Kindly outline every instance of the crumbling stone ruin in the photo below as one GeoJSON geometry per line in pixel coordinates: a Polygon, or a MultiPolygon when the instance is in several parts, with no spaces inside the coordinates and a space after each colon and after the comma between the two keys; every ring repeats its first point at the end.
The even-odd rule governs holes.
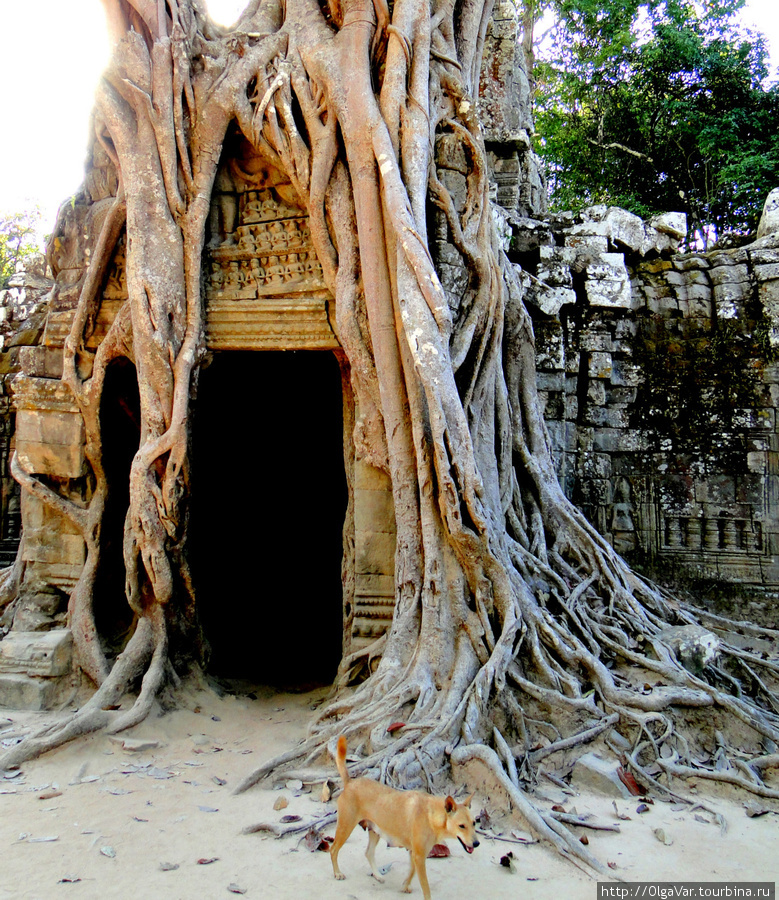
{"type": "MultiPolygon", "coordinates": [[[[620,209],[594,207],[579,215],[546,215],[543,183],[531,147],[532,121],[514,4],[498,3],[488,33],[480,92],[480,113],[505,252],[517,268],[535,328],[539,391],[563,489],[620,553],[651,571],[707,590],[702,597],[775,627],[779,573],[777,456],[779,236],[767,218],[760,240],[746,247],[702,253],[679,253],[687,225],[673,212],[646,223],[620,209]]],[[[229,642],[211,609],[225,589],[246,597],[256,592],[258,562],[240,532],[267,526],[247,509],[309,503],[306,527],[322,552],[309,566],[315,578],[296,571],[296,616],[309,616],[316,647],[331,646],[310,677],[332,676],[338,661],[386,632],[393,614],[395,528],[390,480],[357,445],[343,439],[360,411],[342,403],[343,356],[330,295],[311,241],[308,218],[287,181],[264,164],[237,135],[226,147],[212,197],[203,275],[210,366],[204,369],[196,406],[195,487],[192,540],[195,558],[231,553],[231,585],[211,583],[204,563],[196,572],[203,586],[203,616],[217,666],[241,650],[258,621],[250,603],[241,608],[243,640],[231,617],[229,642]],[[275,481],[304,481],[301,459],[280,471],[279,456],[292,456],[293,441],[261,452],[294,423],[284,404],[316,422],[322,466],[300,494],[267,500],[275,481]],[[230,443],[229,464],[242,465],[250,453],[262,484],[262,494],[247,483],[246,509],[219,505],[219,485],[208,472],[214,445],[230,443]],[[258,382],[288,387],[275,407],[255,389],[258,382]],[[223,424],[238,419],[251,423],[239,433],[223,424]],[[327,602],[338,611],[317,619],[327,602]],[[291,361],[310,357],[296,372],[291,361]]],[[[72,641],[67,626],[67,600],[87,560],[84,540],[64,515],[29,492],[19,493],[7,473],[12,451],[22,472],[45,477],[75,503],[87,502],[92,486],[86,461],[84,421],[62,376],[62,354],[108,203],[117,191],[115,173],[102,147],[94,143],[82,194],[62,209],[48,257],[48,276],[42,267],[18,276],[2,302],[2,509],[0,547],[7,565],[23,531],[20,555],[13,572],[21,588],[0,619],[0,705],[45,708],[65,698],[72,682],[72,641]]],[[[107,541],[115,562],[104,596],[121,596],[121,527],[127,500],[120,488],[138,444],[138,396],[130,366],[109,369],[109,481],[113,484],[107,541]]],[[[98,315],[90,324],[87,348],[94,355],[127,298],[124,243],[120,240],[104,284],[98,315]]],[[[451,309],[457,310],[470,276],[437,213],[436,263],[451,309]]],[[[444,136],[436,145],[436,162],[455,203],[465,204],[468,166],[459,143],[444,136]]],[[[109,600],[95,611],[98,628],[106,644],[119,646],[132,618],[121,604],[109,600]]],[[[278,629],[291,629],[287,577],[265,588],[279,600],[278,629]]],[[[296,521],[267,525],[283,539],[272,552],[283,554],[296,521]]]]}

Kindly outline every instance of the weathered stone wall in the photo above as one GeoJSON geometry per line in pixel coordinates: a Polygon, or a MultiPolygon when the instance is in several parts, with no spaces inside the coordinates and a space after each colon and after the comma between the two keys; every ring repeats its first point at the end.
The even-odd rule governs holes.
{"type": "Polygon", "coordinates": [[[702,253],[674,253],[684,228],[678,216],[663,216],[647,225],[625,211],[595,207],[577,218],[567,215],[545,223],[524,222],[516,231],[512,252],[522,264],[537,340],[538,384],[562,482],[568,495],[623,555],[662,579],[686,582],[721,607],[776,624],[779,589],[779,462],[776,411],[779,398],[779,355],[774,345],[772,294],[779,289],[779,240],[772,234],[746,247],[702,253]]]}
{"type": "MultiPolygon", "coordinates": [[[[519,5],[507,0],[497,0],[487,31],[479,87],[478,111],[488,155],[493,198],[504,208],[522,216],[543,214],[547,208],[546,190],[541,173],[539,161],[532,149],[531,137],[534,132],[531,86],[520,44],[521,30],[519,5]]],[[[439,152],[439,163],[447,167],[446,157],[439,152]]]]}

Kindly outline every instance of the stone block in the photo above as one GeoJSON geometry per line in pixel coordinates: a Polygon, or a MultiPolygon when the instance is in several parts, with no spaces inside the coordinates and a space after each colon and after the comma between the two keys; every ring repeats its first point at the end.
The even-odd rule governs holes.
{"type": "Polygon", "coordinates": [[[738,283],[748,284],[750,277],[747,265],[743,264],[742,265],[724,266],[718,266],[711,269],[709,274],[712,282],[715,285],[738,283]]]}
{"type": "Polygon", "coordinates": [[[72,587],[82,568],[86,557],[84,540],[72,522],[37,498],[25,492],[22,495],[22,514],[25,530],[23,557],[28,564],[36,564],[43,569],[40,573],[43,580],[66,588],[72,587]]]}
{"type": "Polygon", "coordinates": [[[627,411],[622,408],[611,408],[604,406],[591,406],[586,410],[585,417],[585,421],[589,424],[596,426],[617,429],[626,429],[629,424],[629,417],[627,411]]]}
{"type": "Polygon", "coordinates": [[[696,270],[704,270],[709,268],[709,262],[704,258],[693,254],[693,255],[678,256],[674,258],[673,263],[674,268],[680,271],[690,272],[696,270]]]}
{"type": "Polygon", "coordinates": [[[719,638],[708,630],[697,625],[687,625],[685,626],[672,626],[660,632],[659,637],[660,641],[672,649],[679,662],[692,673],[700,676],[707,665],[717,660],[720,644],[719,638]]]}
{"type": "Polygon", "coordinates": [[[597,406],[603,406],[606,402],[606,387],[603,380],[591,380],[588,385],[587,396],[588,403],[597,406]]]}
{"type": "Polygon", "coordinates": [[[766,199],[758,226],[757,237],[761,238],[779,231],[779,188],[771,191],[766,199]]]}
{"type": "Polygon", "coordinates": [[[13,381],[12,390],[17,411],[17,431],[16,436],[18,459],[23,468],[31,474],[44,474],[62,477],[79,477],[87,471],[84,450],[84,425],[69,388],[61,382],[53,379],[19,375],[13,381]]]}
{"type": "Polygon", "coordinates": [[[355,533],[355,572],[362,574],[392,574],[394,570],[394,561],[396,538],[394,533],[361,531],[355,533]]]}
{"type": "Polygon", "coordinates": [[[633,405],[637,398],[637,387],[612,387],[607,389],[606,394],[606,404],[610,406],[625,407],[633,405]]]}
{"type": "Polygon", "coordinates": [[[57,629],[46,632],[25,632],[11,631],[0,643],[0,673],[23,674],[50,677],[65,675],[71,671],[73,642],[70,629],[57,629]]]}
{"type": "Polygon", "coordinates": [[[393,498],[392,493],[386,490],[374,490],[356,489],[355,494],[355,530],[360,531],[387,532],[394,533],[396,529],[395,522],[393,498]]]}
{"type": "Polygon", "coordinates": [[[606,479],[611,476],[611,458],[609,454],[602,453],[584,452],[579,455],[578,467],[578,471],[581,476],[588,479],[595,478],[606,479]]]}
{"type": "Polygon", "coordinates": [[[443,169],[440,173],[441,181],[450,193],[456,209],[461,212],[464,207],[465,201],[467,194],[467,184],[465,175],[449,169],[443,169]]]}
{"type": "Polygon", "coordinates": [[[650,261],[642,262],[638,267],[638,273],[644,273],[655,274],[667,271],[673,269],[673,264],[669,260],[661,259],[655,259],[650,261]]]}
{"type": "Polygon", "coordinates": [[[454,134],[443,132],[436,138],[436,163],[439,167],[452,170],[465,175],[468,171],[468,166],[462,141],[454,134]]]}
{"type": "Polygon", "coordinates": [[[606,236],[593,234],[570,234],[565,236],[565,247],[570,248],[574,248],[579,251],[602,253],[608,252],[608,240],[606,236]]]}
{"type": "Polygon", "coordinates": [[[556,316],[564,305],[576,303],[576,294],[571,288],[550,285],[542,283],[536,283],[529,287],[525,295],[526,301],[548,316],[556,316]]]}
{"type": "Polygon", "coordinates": [[[375,597],[392,598],[394,601],[395,592],[394,575],[388,574],[364,573],[357,573],[355,577],[355,593],[362,597],[375,597]]]}
{"type": "Polygon", "coordinates": [[[769,281],[779,279],[779,262],[776,263],[760,265],[755,266],[755,274],[759,282],[760,281],[769,281]]]}
{"type": "Polygon", "coordinates": [[[23,710],[36,711],[41,711],[52,708],[59,699],[61,688],[60,679],[39,679],[19,674],[0,674],[0,707],[23,710]]]}
{"type": "Polygon", "coordinates": [[[735,249],[720,250],[710,253],[708,257],[711,267],[715,268],[719,266],[734,266],[748,263],[749,259],[749,255],[745,249],[741,248],[735,249]]]}
{"type": "Polygon", "coordinates": [[[442,286],[446,290],[461,296],[467,288],[469,276],[467,269],[462,266],[454,266],[441,263],[438,268],[438,272],[442,286]]]}
{"type": "Polygon", "coordinates": [[[40,346],[27,346],[19,348],[19,362],[22,372],[26,375],[56,379],[61,379],[63,370],[63,352],[60,348],[40,346]]]}
{"type": "Polygon", "coordinates": [[[634,453],[647,450],[649,445],[649,438],[647,434],[637,429],[626,429],[618,433],[616,449],[621,452],[630,453],[634,453]]]}
{"type": "Polygon", "coordinates": [[[363,488],[369,490],[387,490],[391,491],[391,481],[389,475],[383,471],[375,467],[363,459],[357,459],[355,462],[355,471],[354,475],[355,483],[355,488],[363,488]]]}
{"type": "Polygon", "coordinates": [[[65,413],[47,410],[34,410],[22,409],[17,414],[17,432],[16,445],[19,462],[24,470],[31,474],[40,474],[76,478],[86,474],[86,461],[84,451],[84,423],[79,413],[65,413]]]}
{"type": "Polygon", "coordinates": [[[611,352],[614,348],[614,343],[610,333],[603,331],[581,331],[579,338],[579,346],[581,350],[596,351],[606,351],[611,352]]]}
{"type": "Polygon", "coordinates": [[[611,378],[613,370],[613,360],[611,353],[597,351],[589,354],[588,367],[588,374],[590,378],[596,378],[607,379],[611,378]]]}
{"type": "MultiPolygon", "coordinates": [[[[563,370],[566,366],[565,348],[561,326],[557,322],[545,323],[539,322],[535,324],[536,340],[536,359],[538,369],[550,371],[563,370]]],[[[579,355],[574,355],[577,360],[579,355]]]]}
{"type": "Polygon", "coordinates": [[[639,251],[645,239],[645,229],[643,221],[639,216],[617,207],[609,207],[604,220],[610,230],[608,235],[613,243],[618,243],[634,251],[639,251]]]}
{"type": "Polygon", "coordinates": [[[747,468],[750,473],[759,474],[765,474],[767,471],[767,455],[765,452],[757,451],[752,451],[747,453],[747,468]]]}
{"type": "Polygon", "coordinates": [[[610,454],[624,448],[620,448],[620,438],[623,433],[621,429],[607,428],[595,428],[593,436],[593,449],[598,452],[610,454]]]}
{"type": "Polygon", "coordinates": [[[550,391],[563,391],[565,388],[565,374],[561,371],[548,372],[540,370],[537,374],[537,386],[539,390],[550,391]]]}
{"type": "Polygon", "coordinates": [[[580,757],[574,765],[571,777],[571,785],[577,789],[591,792],[608,797],[622,798],[628,800],[635,798],[618,776],[619,763],[615,760],[609,760],[591,752],[580,757]]]}
{"type": "Polygon", "coordinates": [[[538,279],[548,285],[570,288],[572,284],[571,267],[574,263],[573,258],[568,259],[564,253],[559,252],[558,248],[541,247],[541,256],[536,273],[538,279]],[[543,251],[550,251],[548,254],[543,251]]]}
{"type": "Polygon", "coordinates": [[[688,229],[686,213],[681,212],[667,212],[656,216],[650,219],[648,223],[649,226],[659,232],[670,236],[678,241],[682,241],[686,238],[688,229]]]}
{"type": "Polygon", "coordinates": [[[779,347],[779,281],[769,281],[759,283],[758,288],[758,295],[760,302],[764,309],[769,323],[769,340],[772,347],[779,347]]]}
{"type": "Polygon", "coordinates": [[[779,264],[779,249],[775,249],[768,247],[760,247],[753,245],[750,249],[750,258],[753,266],[779,264]]]}
{"type": "Polygon", "coordinates": [[[456,266],[463,266],[463,261],[461,255],[454,245],[446,241],[441,240],[436,242],[436,255],[438,262],[456,266]]]}

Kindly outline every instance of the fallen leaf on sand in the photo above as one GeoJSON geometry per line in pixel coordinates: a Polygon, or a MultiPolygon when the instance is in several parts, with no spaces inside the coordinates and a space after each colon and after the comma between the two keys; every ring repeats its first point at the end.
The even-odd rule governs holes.
{"type": "Polygon", "coordinates": [[[617,806],[616,801],[612,801],[615,812],[616,817],[620,820],[627,821],[631,820],[630,816],[623,813],[620,813],[617,806]]]}
{"type": "Polygon", "coordinates": [[[405,722],[396,721],[388,726],[387,731],[388,733],[393,734],[398,731],[405,727],[405,722]]]}
{"type": "Polygon", "coordinates": [[[673,840],[665,833],[664,829],[660,828],[656,828],[652,831],[657,840],[667,846],[671,846],[673,844],[673,840]]]}
{"type": "Polygon", "coordinates": [[[116,852],[114,848],[107,845],[100,848],[100,854],[108,858],[116,858],[116,852]]]}
{"type": "Polygon", "coordinates": [[[288,806],[288,801],[285,796],[280,796],[275,802],[273,806],[274,811],[280,811],[288,806]]]}
{"type": "Polygon", "coordinates": [[[228,884],[227,890],[232,893],[239,894],[246,894],[246,889],[241,887],[234,883],[228,884]]]}
{"type": "Polygon", "coordinates": [[[435,844],[428,855],[428,858],[446,858],[451,856],[450,851],[448,847],[444,844],[435,844]]]}
{"type": "Polygon", "coordinates": [[[38,800],[49,800],[57,797],[62,796],[62,791],[58,790],[50,790],[42,793],[38,795],[38,800]]]}
{"type": "Polygon", "coordinates": [[[316,827],[312,826],[305,834],[303,840],[307,848],[311,852],[316,852],[319,848],[322,841],[322,834],[316,827]]]}
{"type": "Polygon", "coordinates": [[[634,796],[640,796],[642,792],[633,775],[621,766],[617,770],[618,776],[622,782],[634,796]]]}
{"type": "Polygon", "coordinates": [[[214,862],[218,861],[219,857],[215,857],[211,858],[201,858],[197,860],[197,865],[208,865],[214,862]]]}
{"type": "Polygon", "coordinates": [[[77,883],[81,881],[81,878],[75,875],[66,875],[62,877],[64,878],[59,879],[58,883],[77,883]]]}
{"type": "Polygon", "coordinates": [[[589,841],[586,835],[582,835],[579,839],[581,843],[585,846],[589,844],[589,841]]]}

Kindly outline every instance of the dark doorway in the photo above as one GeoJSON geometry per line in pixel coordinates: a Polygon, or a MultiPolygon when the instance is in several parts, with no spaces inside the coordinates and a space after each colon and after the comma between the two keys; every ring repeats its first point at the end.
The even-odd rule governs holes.
{"type": "Polygon", "coordinates": [[[220,352],[201,374],[194,420],[192,513],[190,527],[190,555],[202,624],[211,648],[209,671],[213,676],[285,687],[300,687],[332,681],[340,660],[342,645],[342,532],[347,500],[343,455],[341,375],[338,363],[332,352],[220,352]]]}
{"type": "Polygon", "coordinates": [[[125,358],[117,358],[107,367],[101,400],[100,419],[103,448],[103,464],[108,486],[108,490],[101,532],[101,563],[94,592],[94,611],[96,627],[109,655],[117,653],[123,648],[130,634],[133,623],[133,613],[125,598],[125,569],[123,557],[124,524],[129,505],[129,486],[131,463],[139,447],[140,433],[140,402],[136,369],[133,363],[125,358]]]}

